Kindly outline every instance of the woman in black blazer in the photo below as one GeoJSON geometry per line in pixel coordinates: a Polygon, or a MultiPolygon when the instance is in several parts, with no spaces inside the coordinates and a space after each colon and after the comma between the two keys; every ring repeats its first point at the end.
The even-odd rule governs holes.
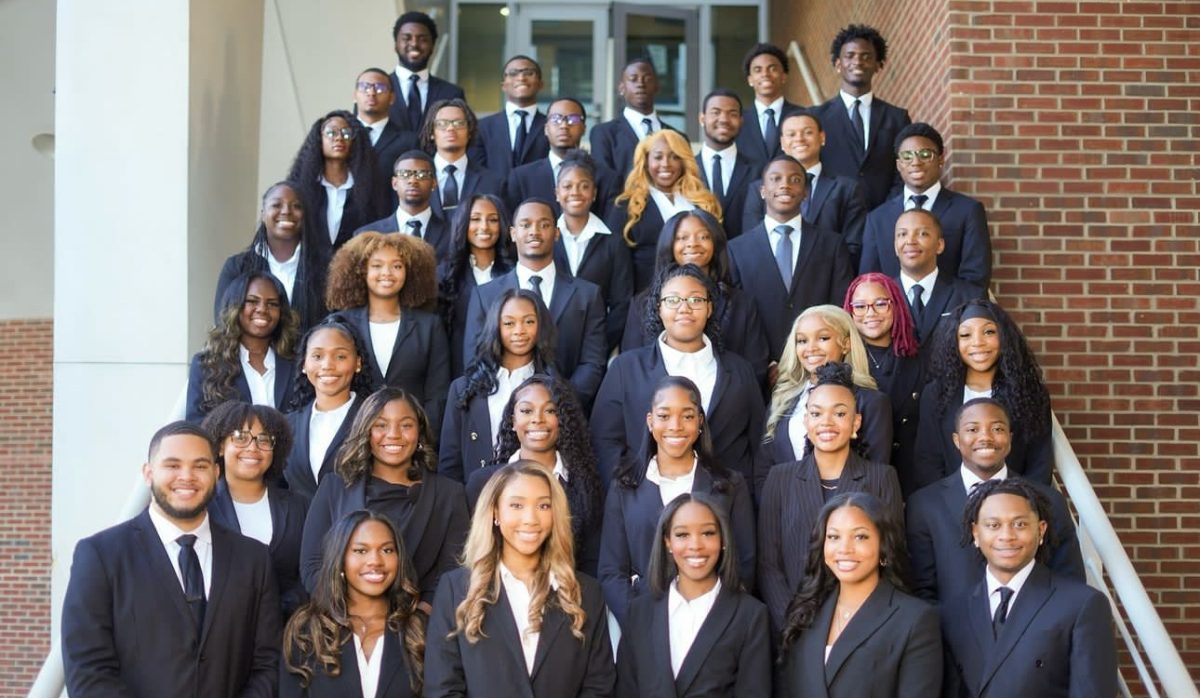
{"type": "Polygon", "coordinates": [[[867,460],[853,451],[852,444],[855,434],[861,430],[862,419],[858,412],[852,369],[845,363],[828,363],[816,369],[817,384],[807,393],[803,420],[809,445],[804,458],[775,466],[770,471],[762,491],[759,515],[758,555],[760,596],[767,604],[775,630],[782,628],[784,613],[791,598],[805,577],[809,548],[796,544],[795,535],[805,536],[812,530],[823,504],[833,496],[847,492],[866,492],[880,499],[893,515],[900,521],[903,504],[895,469],[888,465],[867,460]]]}
{"type": "Polygon", "coordinates": [[[435,474],[436,462],[428,421],[415,397],[395,388],[383,388],[366,399],[337,458],[336,470],[323,479],[310,507],[304,530],[301,554],[301,576],[310,593],[319,579],[322,540],[334,523],[348,512],[366,508],[389,518],[400,532],[414,571],[414,579],[423,602],[430,603],[441,574],[453,567],[467,533],[468,517],[462,484],[435,474]]]}
{"type": "Polygon", "coordinates": [[[764,698],[771,696],[771,673],[769,625],[765,606],[743,590],[738,574],[737,538],[726,516],[724,506],[707,494],[698,492],[681,494],[666,506],[654,530],[648,575],[651,592],[634,600],[622,633],[618,659],[618,698],[641,698],[645,696],[764,698]]]}
{"type": "Polygon", "coordinates": [[[469,303],[476,287],[510,271],[515,264],[515,248],[509,234],[510,218],[507,208],[499,197],[489,194],[475,194],[456,208],[450,239],[448,259],[438,264],[438,300],[439,310],[450,342],[451,360],[450,365],[452,379],[462,376],[465,365],[470,363],[470,357],[464,357],[463,348],[469,303]]]}
{"type": "Polygon", "coordinates": [[[433,247],[414,236],[396,233],[386,234],[367,232],[356,236],[335,255],[331,262],[325,304],[358,331],[368,347],[363,369],[369,376],[374,390],[387,386],[401,389],[416,397],[434,423],[435,435],[439,429],[450,379],[449,347],[444,328],[438,315],[422,308],[432,308],[436,302],[436,264],[433,247]]]}
{"type": "Polygon", "coordinates": [[[304,497],[278,485],[282,478],[283,465],[292,446],[292,434],[285,417],[274,408],[229,400],[207,416],[202,426],[219,445],[216,461],[220,468],[220,479],[208,510],[214,522],[258,541],[268,546],[279,591],[282,618],[287,619],[307,598],[299,573],[300,545],[308,502],[304,497]]]}
{"type": "Polygon", "coordinates": [[[288,623],[284,631],[279,694],[282,698],[340,698],[365,695],[406,698],[422,696],[424,661],[423,650],[427,618],[419,603],[419,595],[401,536],[387,517],[364,510],[350,512],[337,521],[324,541],[319,576],[310,602],[304,605],[288,623]],[[368,668],[370,663],[379,663],[377,677],[368,668]]]}
{"type": "Polygon", "coordinates": [[[233,280],[226,290],[217,324],[210,330],[204,348],[191,358],[186,397],[186,420],[198,423],[215,407],[228,400],[239,400],[285,409],[291,394],[294,374],[293,353],[297,337],[298,318],[289,305],[286,294],[280,282],[268,272],[252,272],[233,280]],[[255,392],[251,388],[251,380],[259,388],[255,392]]]}
{"type": "Polygon", "coordinates": [[[511,393],[524,377],[552,372],[556,329],[548,309],[532,291],[513,288],[503,292],[488,310],[474,356],[465,374],[451,382],[439,443],[438,473],[461,482],[466,481],[466,474],[491,462],[495,442],[493,425],[498,426],[511,393]]]}
{"type": "Polygon", "coordinates": [[[652,580],[648,572],[658,541],[656,532],[664,507],[682,492],[701,493],[721,507],[724,517],[731,523],[730,536],[737,541],[736,555],[732,557],[745,590],[752,591],[755,568],[755,521],[749,488],[741,474],[730,470],[714,454],[699,390],[686,376],[666,376],[658,381],[646,419],[646,427],[638,459],[625,462],[619,467],[606,499],[598,574],[607,604],[623,628],[629,618],[630,602],[643,595],[652,580]]]}
{"type": "Polygon", "coordinates": [[[937,609],[905,593],[907,559],[902,528],[895,510],[868,493],[840,493],[824,505],[812,534],[805,580],[790,603],[781,640],[782,692],[792,698],[927,698],[941,695],[943,652],[937,609]]]}
{"type": "MultiPolygon", "coordinates": [[[[730,262],[727,250],[728,238],[719,220],[701,208],[672,215],[663,226],[655,253],[655,273],[672,264],[695,264],[712,277],[721,293],[712,310],[720,328],[724,349],[740,356],[750,362],[761,385],[765,386],[768,365],[771,359],[755,301],[731,283],[730,262]]],[[[645,321],[647,289],[637,294],[631,303],[620,350],[627,351],[653,343],[658,335],[648,334],[645,321]]]]}
{"type": "Polygon", "coordinates": [[[560,481],[539,464],[520,460],[502,467],[485,486],[473,517],[460,568],[444,575],[439,585],[427,635],[425,662],[425,697],[434,698],[469,695],[475,698],[598,698],[612,695],[615,675],[605,607],[596,581],[574,570],[571,513],[560,481]]]}

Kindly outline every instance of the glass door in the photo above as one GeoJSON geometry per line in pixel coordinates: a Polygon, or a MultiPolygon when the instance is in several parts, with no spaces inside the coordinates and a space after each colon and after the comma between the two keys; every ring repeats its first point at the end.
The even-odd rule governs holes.
{"type": "Polygon", "coordinates": [[[620,97],[615,93],[615,84],[624,64],[633,57],[646,56],[652,61],[659,79],[659,91],[656,101],[656,109],[661,119],[684,133],[693,141],[699,140],[699,54],[699,9],[614,3],[612,34],[614,45],[611,93],[615,112],[621,107],[620,97]]]}

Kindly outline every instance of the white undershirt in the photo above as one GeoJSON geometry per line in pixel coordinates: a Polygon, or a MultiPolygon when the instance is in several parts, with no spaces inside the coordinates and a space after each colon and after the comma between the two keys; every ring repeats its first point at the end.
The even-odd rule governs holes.
{"type": "Polygon", "coordinates": [[[686,600],[677,590],[678,578],[669,585],[668,596],[668,619],[670,654],[673,676],[678,677],[679,671],[705,620],[711,611],[721,588],[721,584],[719,578],[711,590],[690,601],[686,600]]]}
{"type": "Polygon", "coordinates": [[[661,216],[664,222],[668,220],[673,216],[681,212],[694,210],[696,206],[681,193],[677,192],[671,195],[652,186],[649,190],[653,201],[658,209],[661,216]]]}
{"type": "Polygon", "coordinates": [[[243,346],[239,345],[239,354],[242,370],[249,389],[252,404],[276,407],[274,394],[276,357],[273,348],[269,347],[264,360],[265,372],[261,374],[249,363],[249,351],[243,346]]]}
{"type": "MultiPolygon", "coordinates": [[[[964,464],[960,466],[960,475],[962,479],[964,487],[968,496],[971,494],[974,488],[986,481],[981,479],[964,464]]],[[[1002,481],[1008,477],[1008,469],[1006,464],[995,474],[989,480],[1002,481]]]]}
{"type": "Polygon", "coordinates": [[[503,416],[505,408],[513,391],[525,380],[535,374],[533,362],[532,361],[511,371],[501,366],[496,373],[498,382],[496,392],[487,397],[487,402],[491,431],[492,445],[494,445],[499,433],[499,426],[503,416]]]}
{"type": "Polygon", "coordinates": [[[363,698],[375,698],[381,673],[384,639],[383,635],[378,639],[369,658],[364,653],[361,639],[356,633],[352,633],[355,648],[363,698]]]}
{"type": "Polygon", "coordinates": [[[716,381],[718,366],[711,342],[706,335],[701,335],[704,345],[703,349],[693,352],[682,352],[671,347],[665,341],[666,331],[659,335],[658,343],[667,375],[687,377],[695,383],[701,394],[702,407],[707,415],[716,381]]]}
{"type": "MultiPolygon", "coordinates": [[[[175,540],[186,533],[151,506],[147,510],[157,534],[165,548],[176,576],[185,591],[186,587],[178,560],[181,545],[175,540]]],[[[197,536],[193,546],[199,561],[204,581],[206,599],[210,596],[212,573],[212,537],[209,519],[206,513],[200,525],[193,530],[185,532],[197,536]]]]}
{"type": "Polygon", "coordinates": [[[468,263],[477,287],[484,284],[492,280],[492,271],[494,267],[494,262],[485,267],[478,267],[473,261],[468,263]]]}
{"type": "Polygon", "coordinates": [[[514,269],[521,289],[534,290],[529,278],[535,275],[541,277],[540,290],[543,301],[547,308],[551,306],[556,276],[556,267],[554,262],[550,262],[546,267],[538,271],[534,271],[523,264],[518,263],[514,269]]]}
{"type": "Polygon", "coordinates": [[[400,325],[400,319],[394,321],[381,323],[369,322],[369,329],[373,352],[381,372],[385,377],[388,371],[400,325]]]}
{"type": "Polygon", "coordinates": [[[1007,584],[1003,584],[993,576],[990,567],[985,568],[985,581],[988,593],[990,613],[989,620],[994,618],[1001,601],[1001,596],[997,589],[1004,585],[1013,591],[1008,608],[1008,613],[1011,614],[1012,610],[1022,588],[1033,570],[1036,560],[1030,560],[1022,569],[1015,573],[1007,584]]]}
{"type": "Polygon", "coordinates": [[[315,480],[319,481],[319,473],[327,451],[346,417],[355,397],[355,393],[351,392],[350,397],[343,405],[328,412],[321,412],[314,403],[309,425],[309,462],[315,480]]]}
{"type": "Polygon", "coordinates": [[[990,398],[992,395],[992,390],[988,389],[983,391],[974,391],[968,386],[964,385],[963,392],[963,404],[973,399],[980,398],[990,398]]]}
{"type": "Polygon", "coordinates": [[[265,245],[261,246],[259,252],[267,261],[270,273],[280,281],[290,302],[293,297],[293,291],[299,263],[302,244],[298,244],[290,259],[279,262],[265,245]]]}
{"type": "MultiPolygon", "coordinates": [[[[533,632],[530,628],[529,611],[531,599],[531,592],[525,583],[519,579],[501,562],[499,566],[501,581],[514,616],[528,673],[532,675],[540,632],[533,632]]],[[[557,590],[558,584],[555,575],[551,571],[549,579],[551,588],[557,590]]]]}
{"type": "Polygon", "coordinates": [[[577,277],[579,267],[591,239],[597,234],[608,235],[612,233],[600,217],[593,212],[589,212],[589,219],[579,234],[575,235],[570,232],[564,215],[560,215],[557,223],[568,261],[571,274],[577,277]]]}
{"type": "Polygon", "coordinates": [[[664,476],[659,469],[656,455],[649,460],[645,477],[647,481],[654,483],[658,487],[661,500],[664,506],[680,495],[692,492],[694,484],[696,469],[696,460],[694,459],[690,470],[686,474],[672,478],[664,476]]]}
{"type": "Polygon", "coordinates": [[[252,538],[266,545],[270,544],[273,534],[273,527],[268,492],[265,491],[259,501],[251,503],[243,503],[233,500],[234,508],[242,535],[252,538]]]}

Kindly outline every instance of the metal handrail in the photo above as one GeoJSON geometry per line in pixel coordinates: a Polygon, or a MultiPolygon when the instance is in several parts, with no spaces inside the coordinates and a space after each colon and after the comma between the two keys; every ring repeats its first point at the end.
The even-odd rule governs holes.
{"type": "Polygon", "coordinates": [[[788,53],[796,63],[809,94],[812,104],[816,105],[821,104],[824,100],[820,86],[815,76],[811,64],[807,58],[803,53],[800,46],[797,41],[793,40],[789,42],[788,53]]]}

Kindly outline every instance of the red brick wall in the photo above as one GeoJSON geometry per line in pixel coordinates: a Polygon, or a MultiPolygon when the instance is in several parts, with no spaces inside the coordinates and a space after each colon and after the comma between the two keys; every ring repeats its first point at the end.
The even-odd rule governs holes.
{"type": "Polygon", "coordinates": [[[0,551],[0,671],[0,696],[25,696],[49,649],[50,618],[51,524],[51,430],[53,355],[51,320],[0,321],[0,434],[0,551]]]}

